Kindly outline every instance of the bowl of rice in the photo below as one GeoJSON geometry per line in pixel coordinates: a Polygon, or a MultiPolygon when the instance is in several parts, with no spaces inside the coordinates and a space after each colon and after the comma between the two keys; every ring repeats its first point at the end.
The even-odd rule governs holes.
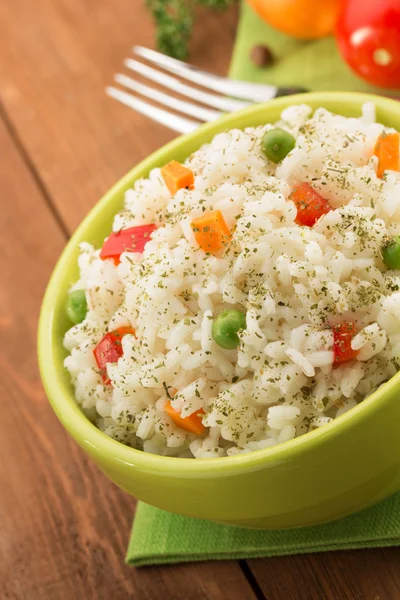
{"type": "Polygon", "coordinates": [[[400,104],[390,99],[356,93],[311,93],[279,99],[229,115],[165,146],[132,170],[107,193],[78,228],[58,261],[45,295],[40,318],[38,351],[42,379],[50,402],[64,427],[113,482],[142,501],[178,514],[253,528],[289,528],[330,521],[374,504],[400,489],[400,378],[400,191],[399,152],[400,104]]]}

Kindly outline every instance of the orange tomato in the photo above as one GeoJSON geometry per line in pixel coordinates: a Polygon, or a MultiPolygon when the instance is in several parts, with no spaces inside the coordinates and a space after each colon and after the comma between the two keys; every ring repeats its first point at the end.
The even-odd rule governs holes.
{"type": "Polygon", "coordinates": [[[273,27],[291,36],[301,39],[313,39],[323,37],[332,33],[335,27],[339,8],[340,0],[247,0],[260,17],[273,27]]]}

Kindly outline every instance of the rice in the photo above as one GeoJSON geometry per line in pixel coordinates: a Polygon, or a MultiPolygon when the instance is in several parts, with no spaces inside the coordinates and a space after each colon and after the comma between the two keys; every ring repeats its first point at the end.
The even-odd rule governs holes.
{"type": "Polygon", "coordinates": [[[170,456],[208,458],[245,453],[282,443],[328,423],[356,405],[396,373],[400,362],[400,272],[386,269],[380,251],[387,239],[400,233],[400,174],[389,170],[381,180],[376,175],[377,158],[372,154],[380,133],[392,131],[375,122],[374,105],[367,104],[358,119],[335,115],[321,108],[313,113],[307,105],[285,108],[277,125],[296,136],[296,146],[277,166],[267,160],[261,150],[261,138],[272,125],[223,132],[188,158],[185,164],[195,175],[194,189],[181,189],[172,197],[157,168],[126,193],[124,210],[115,216],[113,231],[150,223],[158,224],[142,252],[123,252],[120,264],[100,259],[99,250],[87,243],[82,244],[79,261],[80,275],[72,290],[85,290],[88,308],[85,319],[65,333],[64,344],[69,353],[64,362],[75,389],[76,401],[101,430],[118,441],[148,452],[170,456]],[[220,210],[233,236],[223,253],[213,256],[200,249],[191,226],[192,219],[212,210],[220,210]],[[319,219],[313,227],[299,226],[295,221],[298,209],[288,196],[297,182],[307,182],[334,208],[319,219]],[[236,309],[246,313],[246,328],[239,333],[240,343],[236,349],[224,349],[213,340],[212,321],[225,309],[236,309]],[[110,384],[106,384],[92,353],[105,334],[121,326],[135,327],[135,335],[127,334],[121,340],[123,356],[106,367],[110,384]],[[351,341],[353,359],[335,365],[333,325],[350,320],[357,329],[351,341]],[[204,432],[199,436],[176,425],[167,410],[169,404],[183,420],[200,411],[204,432]]]}

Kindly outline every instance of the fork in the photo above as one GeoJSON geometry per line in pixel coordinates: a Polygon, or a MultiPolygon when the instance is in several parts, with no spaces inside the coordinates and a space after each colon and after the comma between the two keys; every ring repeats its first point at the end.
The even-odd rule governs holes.
{"type": "Polygon", "coordinates": [[[182,100],[144,84],[124,74],[119,73],[114,76],[115,82],[127,89],[152,100],[163,106],[192,117],[197,120],[187,118],[150,104],[132,94],[113,86],[106,87],[107,94],[122,103],[155,121],[179,133],[188,133],[194,130],[203,122],[213,121],[226,113],[244,108],[254,103],[267,101],[276,97],[306,91],[301,88],[280,88],[270,85],[265,85],[236,80],[231,80],[202,70],[194,66],[141,46],[134,46],[133,53],[137,56],[190,82],[212,91],[205,91],[191,86],[174,77],[131,58],[124,59],[125,67],[151,81],[202,104],[203,106],[182,100]]]}

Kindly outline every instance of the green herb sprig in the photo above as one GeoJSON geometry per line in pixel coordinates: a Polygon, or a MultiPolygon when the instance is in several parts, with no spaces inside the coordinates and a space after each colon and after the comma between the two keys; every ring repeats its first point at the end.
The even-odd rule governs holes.
{"type": "Polygon", "coordinates": [[[192,34],[194,23],[194,13],[196,5],[202,5],[218,11],[223,11],[236,0],[145,0],[148,8],[153,16],[156,26],[156,43],[159,50],[164,53],[175,58],[182,59],[186,58],[188,51],[188,47],[192,34]]]}

